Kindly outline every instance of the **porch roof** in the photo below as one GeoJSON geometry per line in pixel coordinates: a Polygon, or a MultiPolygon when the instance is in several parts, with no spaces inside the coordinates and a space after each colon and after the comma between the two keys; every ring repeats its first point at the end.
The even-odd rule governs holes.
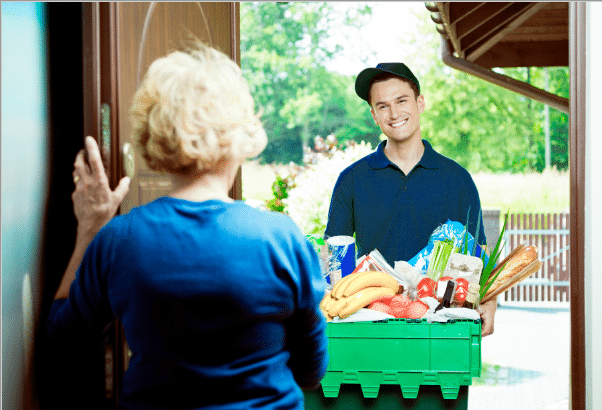
{"type": "Polygon", "coordinates": [[[569,7],[567,2],[426,2],[425,6],[431,13],[431,18],[441,36],[441,57],[445,64],[519,93],[568,113],[569,104],[567,99],[496,72],[492,68],[527,67],[553,67],[569,65],[569,7]]]}

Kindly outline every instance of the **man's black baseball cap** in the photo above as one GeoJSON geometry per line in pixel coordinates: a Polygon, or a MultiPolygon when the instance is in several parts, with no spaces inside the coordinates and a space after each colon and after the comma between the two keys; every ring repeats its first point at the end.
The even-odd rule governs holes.
{"type": "Polygon", "coordinates": [[[389,73],[408,80],[414,83],[418,89],[418,94],[420,94],[420,87],[419,82],[410,69],[404,63],[380,63],[374,68],[367,68],[360,72],[356,79],[355,85],[355,89],[358,96],[366,101],[368,101],[371,80],[377,75],[383,73],[389,73]]]}

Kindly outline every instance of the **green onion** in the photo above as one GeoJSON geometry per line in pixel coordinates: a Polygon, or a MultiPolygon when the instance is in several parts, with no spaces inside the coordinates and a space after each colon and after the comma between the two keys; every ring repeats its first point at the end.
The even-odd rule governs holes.
{"type": "Polygon", "coordinates": [[[454,246],[454,239],[446,239],[433,242],[434,246],[431,255],[427,271],[427,275],[436,281],[441,277],[451,254],[460,250],[454,246]]]}
{"type": "Polygon", "coordinates": [[[480,286],[480,299],[482,299],[485,295],[495,280],[502,270],[503,269],[499,269],[496,275],[495,275],[490,279],[491,272],[494,270],[497,261],[501,253],[502,249],[505,244],[505,241],[502,243],[506,226],[508,221],[509,211],[505,214],[505,220],[497,242],[495,247],[489,257],[487,264],[485,264],[484,253],[481,257],[484,263],[484,265],[479,282],[480,286]]]}

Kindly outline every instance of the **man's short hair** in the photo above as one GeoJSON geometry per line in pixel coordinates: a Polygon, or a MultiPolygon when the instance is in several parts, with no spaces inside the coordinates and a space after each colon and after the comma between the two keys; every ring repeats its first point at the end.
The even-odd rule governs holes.
{"type": "Polygon", "coordinates": [[[398,79],[406,83],[410,86],[414,93],[414,97],[417,98],[419,95],[419,91],[417,85],[413,82],[405,78],[396,75],[391,73],[385,72],[378,74],[372,78],[370,82],[368,94],[367,96],[369,105],[371,106],[371,89],[373,84],[379,82],[385,81],[394,78],[398,79]]]}

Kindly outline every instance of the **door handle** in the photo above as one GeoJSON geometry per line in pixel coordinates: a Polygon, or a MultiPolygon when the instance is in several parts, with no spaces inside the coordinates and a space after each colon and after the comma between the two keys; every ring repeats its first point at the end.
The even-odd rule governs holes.
{"type": "Polygon", "coordinates": [[[135,157],[133,148],[130,143],[124,143],[122,147],[122,155],[123,173],[131,179],[133,179],[135,172],[135,157]]]}
{"type": "Polygon", "coordinates": [[[108,177],[110,173],[110,165],[111,143],[111,110],[109,104],[103,103],[100,109],[101,134],[99,143],[104,167],[108,177]]]}

